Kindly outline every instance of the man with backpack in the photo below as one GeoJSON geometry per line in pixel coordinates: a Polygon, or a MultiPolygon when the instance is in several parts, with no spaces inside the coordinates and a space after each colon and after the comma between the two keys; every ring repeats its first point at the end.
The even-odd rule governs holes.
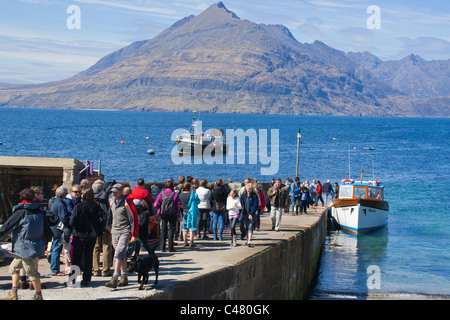
{"type": "Polygon", "coordinates": [[[174,183],[173,179],[168,179],[164,185],[164,190],[158,195],[156,200],[153,206],[158,210],[157,213],[161,218],[161,223],[160,248],[162,252],[166,252],[166,241],[168,238],[168,252],[175,252],[174,245],[174,237],[176,225],[177,220],[180,215],[181,202],[178,193],[174,191],[174,183]]]}
{"type": "Polygon", "coordinates": [[[35,192],[30,188],[26,188],[19,193],[21,202],[15,207],[11,216],[0,229],[0,238],[2,238],[11,232],[13,249],[16,256],[9,267],[9,271],[12,276],[12,288],[9,294],[4,300],[18,300],[17,294],[19,287],[20,276],[19,276],[21,268],[24,267],[33,284],[35,291],[32,300],[42,300],[40,276],[38,269],[38,258],[44,255],[45,249],[45,245],[50,239],[52,233],[40,208],[40,203],[35,201],[35,192]]]}

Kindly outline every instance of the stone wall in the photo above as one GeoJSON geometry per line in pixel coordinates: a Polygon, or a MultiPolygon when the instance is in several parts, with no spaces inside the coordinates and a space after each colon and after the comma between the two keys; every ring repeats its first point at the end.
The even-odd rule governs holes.
{"type": "Polygon", "coordinates": [[[191,280],[183,282],[148,298],[165,300],[172,299],[191,299],[206,300],[210,299],[225,300],[294,300],[305,299],[313,288],[320,260],[322,248],[325,240],[327,219],[325,211],[315,223],[307,228],[301,230],[289,239],[276,243],[262,251],[247,258],[232,266],[228,266],[210,273],[204,274],[191,280]]]}

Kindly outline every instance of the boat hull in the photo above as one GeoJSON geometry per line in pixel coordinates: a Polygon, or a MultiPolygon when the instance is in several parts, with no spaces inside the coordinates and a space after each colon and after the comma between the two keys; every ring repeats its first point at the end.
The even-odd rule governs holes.
{"type": "Polygon", "coordinates": [[[190,153],[193,155],[197,154],[202,155],[206,148],[209,147],[209,152],[211,152],[211,154],[215,154],[216,147],[219,151],[220,149],[222,153],[226,154],[228,150],[228,145],[226,144],[218,144],[216,145],[204,144],[190,142],[180,141],[177,144],[178,149],[179,153],[190,153]]]}
{"type": "Polygon", "coordinates": [[[383,227],[387,225],[389,207],[386,201],[373,201],[365,199],[341,199],[334,203],[333,205],[331,214],[340,227],[350,233],[355,234],[360,234],[369,232],[383,227]]]}

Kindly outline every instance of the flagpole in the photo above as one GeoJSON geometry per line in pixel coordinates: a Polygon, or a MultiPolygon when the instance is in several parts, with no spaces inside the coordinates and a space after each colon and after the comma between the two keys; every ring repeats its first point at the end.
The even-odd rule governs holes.
{"type": "Polygon", "coordinates": [[[297,137],[298,140],[297,143],[297,158],[296,173],[296,177],[299,177],[298,172],[299,174],[299,148],[301,141],[300,143],[301,135],[301,131],[299,127],[297,137]]]}

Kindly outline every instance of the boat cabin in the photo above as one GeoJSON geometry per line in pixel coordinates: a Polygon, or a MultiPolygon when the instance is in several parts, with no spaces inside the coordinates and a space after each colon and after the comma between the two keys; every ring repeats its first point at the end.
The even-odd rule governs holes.
{"type": "Polygon", "coordinates": [[[377,181],[362,182],[356,183],[353,181],[348,180],[344,180],[339,187],[339,198],[347,198],[345,199],[357,198],[384,201],[384,187],[377,181]]]}

